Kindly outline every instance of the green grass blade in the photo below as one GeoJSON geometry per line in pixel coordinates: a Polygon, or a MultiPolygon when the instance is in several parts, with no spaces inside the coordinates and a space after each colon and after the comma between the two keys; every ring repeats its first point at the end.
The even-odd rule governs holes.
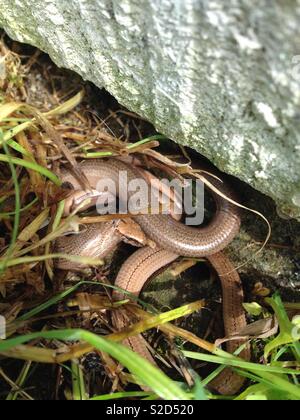
{"type": "MultiPolygon", "coordinates": [[[[6,144],[16,151],[20,153],[24,156],[28,157],[32,157],[32,155],[24,148],[15,141],[11,139],[12,140],[9,140],[5,141],[5,145],[6,144]]],[[[11,130],[7,131],[10,132],[11,130]]],[[[4,145],[4,142],[3,143],[4,145]]]]}
{"type": "MultiPolygon", "coordinates": [[[[131,151],[143,145],[155,140],[165,140],[168,138],[162,135],[155,135],[150,137],[149,137],[139,141],[135,143],[130,144],[125,148],[131,151]]],[[[114,156],[114,153],[110,152],[88,152],[84,155],[88,158],[98,158],[109,157],[114,156]]]]}
{"type": "MultiPolygon", "coordinates": [[[[30,361],[26,361],[24,365],[19,376],[16,381],[16,383],[20,388],[23,387],[28,376],[32,364],[30,361]]],[[[17,400],[18,397],[20,392],[18,391],[11,391],[7,397],[6,400],[10,401],[14,401],[17,400]]]]}
{"type": "Polygon", "coordinates": [[[265,359],[267,359],[270,353],[275,349],[281,346],[288,344],[292,344],[294,348],[294,352],[299,362],[300,360],[300,346],[299,339],[293,338],[293,330],[295,326],[291,323],[285,310],[284,305],[278,293],[277,293],[271,298],[266,298],[266,302],[272,307],[275,313],[279,323],[280,330],[280,334],[271,341],[265,346],[264,353],[265,359]]]}
{"type": "Polygon", "coordinates": [[[80,256],[64,254],[47,254],[49,255],[34,256],[14,258],[9,261],[0,261],[0,270],[2,270],[4,266],[7,267],[11,267],[19,265],[47,261],[53,259],[64,259],[85,265],[98,266],[103,265],[103,261],[99,259],[95,258],[80,256]]]}
{"type": "Polygon", "coordinates": [[[183,353],[186,357],[198,360],[234,367],[246,369],[251,371],[260,372],[272,373],[283,374],[293,374],[300,375],[300,371],[279,367],[275,367],[258,364],[244,361],[242,359],[218,356],[208,355],[208,354],[192,352],[188,351],[183,351],[183,353]]]}
{"type": "MultiPolygon", "coordinates": [[[[33,201],[19,210],[20,213],[22,213],[28,210],[38,202],[38,198],[36,197],[33,201]]],[[[12,216],[15,216],[16,212],[17,211],[12,211],[14,212],[8,212],[0,213],[0,220],[6,218],[8,218],[12,216]]]]}
{"type": "Polygon", "coordinates": [[[150,395],[151,394],[146,392],[140,391],[132,391],[130,392],[119,392],[111,394],[106,394],[90,398],[91,401],[106,401],[116,399],[131,398],[142,397],[146,397],[150,395]]]}
{"type": "Polygon", "coordinates": [[[85,341],[98,350],[105,352],[117,360],[132,373],[146,386],[150,388],[161,398],[168,400],[190,400],[190,395],[182,390],[175,382],[171,380],[162,372],[140,356],[125,346],[111,341],[87,331],[81,330],[61,330],[59,331],[40,332],[3,341],[0,341],[0,352],[5,352],[15,347],[39,338],[48,339],[53,339],[65,341],[85,341]]]}
{"type": "Polygon", "coordinates": [[[183,354],[187,357],[198,360],[211,362],[239,368],[242,368],[255,373],[259,376],[268,381],[274,384],[274,386],[286,392],[291,394],[300,399],[300,389],[281,376],[283,374],[296,374],[296,371],[257,364],[243,361],[243,360],[235,357],[221,350],[217,351],[225,357],[214,356],[198,353],[187,351],[183,351],[183,354]]]}
{"type": "Polygon", "coordinates": [[[72,391],[74,401],[83,401],[88,399],[85,387],[83,372],[78,359],[74,359],[71,364],[72,383],[73,393],[72,391]]]}
{"type": "MultiPolygon", "coordinates": [[[[35,171],[39,173],[49,179],[55,184],[58,186],[61,186],[61,182],[57,176],[52,172],[48,170],[48,169],[36,164],[29,161],[26,161],[22,159],[14,157],[12,157],[11,160],[12,163],[35,171]]],[[[9,159],[6,155],[0,154],[0,161],[4,162],[9,163],[9,159]]]]}
{"type": "MultiPolygon", "coordinates": [[[[14,222],[12,234],[10,244],[8,249],[2,266],[0,269],[0,273],[6,269],[10,257],[13,251],[14,245],[17,240],[20,222],[20,210],[21,206],[20,189],[18,178],[13,161],[13,157],[11,156],[7,145],[3,143],[4,148],[8,162],[9,167],[12,175],[12,179],[14,184],[15,198],[15,207],[14,222]]],[[[0,130],[0,140],[3,136],[2,130],[0,130]]]]}
{"type": "Polygon", "coordinates": [[[80,282],[78,283],[72,287],[58,294],[32,310],[23,315],[18,318],[15,322],[21,322],[26,321],[34,317],[40,313],[63,300],[78,289],[83,283],[84,282],[80,282]]]}

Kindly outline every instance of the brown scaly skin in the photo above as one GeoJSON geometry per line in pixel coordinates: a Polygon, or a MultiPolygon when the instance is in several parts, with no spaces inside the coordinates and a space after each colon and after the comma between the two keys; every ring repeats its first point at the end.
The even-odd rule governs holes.
{"type": "MultiPolygon", "coordinates": [[[[229,260],[222,252],[208,257],[207,260],[216,271],[221,281],[223,293],[223,317],[226,336],[231,336],[242,330],[246,325],[246,319],[242,304],[244,296],[242,286],[239,275],[229,260]]],[[[132,255],[123,265],[117,277],[115,284],[117,287],[138,296],[149,278],[157,271],[175,261],[179,256],[166,250],[158,249],[153,249],[148,247],[139,250],[132,255]]],[[[230,369],[225,369],[209,386],[221,394],[232,395],[238,392],[244,383],[244,379],[236,374],[230,369]]],[[[154,365],[156,364],[152,356],[147,348],[147,344],[143,337],[140,335],[127,338],[124,343],[141,355],[154,365]]],[[[114,312],[113,319],[115,326],[119,329],[125,328],[126,324],[122,315],[120,312],[114,312]]],[[[227,344],[227,351],[232,353],[238,349],[243,342],[241,341],[229,341],[227,344]]],[[[240,356],[246,360],[250,360],[250,351],[247,347],[240,356]]],[[[123,293],[114,291],[114,298],[120,300],[124,298],[123,293]]]]}
{"type": "MultiPolygon", "coordinates": [[[[174,252],[178,255],[188,257],[205,257],[216,253],[224,249],[234,238],[238,232],[240,227],[240,216],[238,208],[218,195],[213,193],[217,208],[214,218],[208,226],[203,228],[196,228],[185,225],[175,220],[169,215],[156,214],[152,215],[139,215],[134,218],[140,225],[143,230],[150,239],[160,245],[161,248],[174,252]]],[[[124,191],[127,191],[127,183],[141,176],[141,172],[127,164],[117,159],[102,159],[100,160],[91,160],[83,162],[80,167],[87,178],[92,189],[96,189],[98,183],[100,179],[110,179],[117,187],[120,180],[120,187],[117,193],[121,201],[124,197],[124,191]],[[121,176],[119,181],[119,175],[120,171],[126,171],[127,175],[127,179],[121,176]]],[[[209,177],[209,181],[225,195],[229,197],[233,197],[233,192],[226,184],[213,177],[209,177]]],[[[62,181],[71,184],[75,190],[80,190],[81,188],[79,183],[73,175],[65,171],[62,175],[62,181]]],[[[81,249],[81,243],[79,248],[75,238],[73,243],[75,252],[81,249]]],[[[133,193],[129,193],[127,198],[130,198],[133,193]]],[[[148,195],[144,200],[148,203],[148,195]]]]}
{"type": "MultiPolygon", "coordinates": [[[[160,245],[160,249],[144,248],[138,251],[127,260],[121,269],[115,285],[138,296],[146,282],[155,272],[176,260],[179,256],[192,257],[205,257],[217,272],[221,281],[223,290],[223,303],[225,332],[227,336],[233,335],[243,329],[246,324],[246,320],[243,308],[243,293],[239,275],[227,257],[220,252],[233,240],[240,228],[240,216],[238,208],[213,192],[217,210],[214,217],[210,224],[204,228],[193,228],[185,225],[167,215],[140,215],[135,218],[149,238],[160,245]]],[[[83,235],[73,236],[71,240],[67,237],[60,239],[56,244],[56,251],[73,255],[85,255],[104,258],[106,254],[122,240],[119,234],[115,234],[112,223],[89,225],[83,235]]],[[[99,179],[107,178],[119,185],[119,171],[127,171],[127,181],[124,177],[120,177],[121,185],[117,193],[121,201],[129,181],[141,176],[141,172],[127,163],[116,159],[102,159],[100,160],[90,160],[82,163],[81,168],[88,180],[92,189],[96,189],[99,179]]],[[[234,373],[231,369],[226,369],[211,383],[211,387],[220,393],[229,395],[238,392],[245,380],[234,373]]],[[[128,338],[125,343],[152,363],[156,364],[146,346],[145,340],[140,336],[128,338]]],[[[208,175],[208,180],[222,193],[231,199],[235,199],[233,192],[226,184],[208,175]]],[[[63,172],[62,181],[70,184],[78,192],[82,189],[79,183],[70,172],[63,172]]],[[[116,312],[114,319],[115,324],[119,329],[125,326],[122,316],[116,312]]],[[[232,341],[227,344],[227,351],[234,352],[242,343],[238,341],[232,341]]],[[[61,261],[58,264],[59,268],[71,270],[75,268],[73,263],[61,261]]],[[[240,355],[246,360],[250,359],[250,352],[248,348],[240,355]]],[[[115,293],[113,297],[117,299],[121,298],[121,294],[115,293]]],[[[71,208],[73,204],[67,202],[66,206],[71,208]]]]}

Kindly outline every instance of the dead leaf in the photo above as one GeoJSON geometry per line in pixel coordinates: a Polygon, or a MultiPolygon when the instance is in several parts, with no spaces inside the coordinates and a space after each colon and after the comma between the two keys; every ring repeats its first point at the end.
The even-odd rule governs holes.
{"type": "Polygon", "coordinates": [[[262,339],[270,337],[276,335],[278,331],[279,326],[276,317],[270,317],[268,318],[262,319],[249,324],[244,328],[235,334],[231,336],[216,340],[215,345],[219,347],[222,344],[229,341],[236,341],[253,339],[257,339],[261,338],[262,339]]]}
{"type": "Polygon", "coordinates": [[[176,277],[190,268],[194,266],[198,263],[198,260],[192,259],[183,259],[177,263],[173,264],[172,268],[170,271],[173,277],[176,277]]]}

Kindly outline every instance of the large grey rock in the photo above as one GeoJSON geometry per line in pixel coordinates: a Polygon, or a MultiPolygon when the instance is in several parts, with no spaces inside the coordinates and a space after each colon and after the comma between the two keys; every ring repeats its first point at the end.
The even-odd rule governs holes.
{"type": "Polygon", "coordinates": [[[237,176],[276,200],[281,213],[300,218],[300,173],[299,169],[300,145],[300,0],[67,0],[1,0],[0,25],[15,39],[32,44],[49,53],[57,64],[74,70],[100,87],[104,87],[128,108],[147,118],[162,132],[177,141],[193,147],[206,156],[222,169],[237,176]]]}

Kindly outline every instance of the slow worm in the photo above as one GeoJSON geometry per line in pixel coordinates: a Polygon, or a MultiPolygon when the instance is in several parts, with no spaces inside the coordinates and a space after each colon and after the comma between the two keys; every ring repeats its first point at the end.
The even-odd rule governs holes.
{"type": "MultiPolygon", "coordinates": [[[[206,227],[196,228],[187,226],[169,215],[155,214],[138,214],[135,219],[149,238],[157,244],[160,248],[153,249],[149,247],[143,248],[132,255],[122,267],[116,281],[116,286],[139,296],[144,285],[153,274],[162,268],[173,262],[180,256],[201,258],[205,257],[217,273],[222,283],[223,295],[223,310],[224,324],[226,336],[231,336],[241,331],[246,325],[246,320],[243,308],[243,292],[239,275],[229,260],[221,251],[234,239],[240,228],[240,213],[237,207],[217,194],[212,192],[216,205],[216,212],[211,222],[206,227]]],[[[73,255],[99,257],[103,258],[122,241],[122,236],[115,230],[117,221],[113,221],[88,226],[82,234],[58,239],[56,246],[57,251],[73,255]]],[[[109,179],[117,188],[115,192],[121,201],[130,199],[132,193],[127,191],[128,183],[137,178],[143,176],[140,170],[123,161],[111,158],[112,159],[89,160],[80,164],[81,169],[88,180],[94,193],[101,195],[104,191],[99,188],[98,182],[102,179],[109,179]],[[127,173],[126,178],[121,174],[127,173]]],[[[227,368],[211,383],[211,387],[220,393],[229,395],[237,392],[244,383],[244,379],[234,373],[231,369],[227,368]]],[[[80,193],[84,196],[88,193],[83,192],[80,183],[70,172],[64,171],[61,176],[63,182],[70,184],[75,193],[66,200],[66,208],[71,209],[73,205],[74,196],[80,200],[80,193]]],[[[145,340],[140,335],[126,339],[126,344],[155,365],[154,360],[146,346],[145,340]]],[[[235,200],[235,196],[231,188],[225,183],[214,177],[207,175],[210,183],[214,185],[223,195],[235,200]]],[[[117,328],[125,328],[125,322],[121,314],[117,312],[112,317],[117,328]]],[[[57,265],[60,269],[70,270],[74,269],[74,264],[67,261],[60,260],[57,265]]],[[[241,345],[242,341],[228,341],[227,350],[232,353],[241,345]]],[[[248,347],[240,355],[246,360],[250,360],[250,351],[248,347]]],[[[113,293],[116,299],[123,298],[121,293],[113,293]]],[[[145,200],[149,202],[148,191],[145,200]]]]}
{"type": "MultiPolygon", "coordinates": [[[[216,253],[224,249],[234,238],[238,232],[240,227],[240,213],[237,207],[217,194],[213,193],[217,208],[213,219],[208,226],[200,228],[196,228],[185,225],[174,219],[169,215],[159,214],[144,214],[135,216],[135,219],[148,237],[163,248],[181,256],[190,257],[205,257],[216,253]]],[[[108,179],[116,188],[112,193],[116,192],[121,201],[128,201],[133,196],[134,192],[128,192],[128,183],[138,178],[141,178],[141,172],[133,167],[117,159],[86,160],[79,166],[88,180],[92,189],[97,190],[100,195],[102,191],[99,187],[99,180],[108,179]],[[127,176],[123,176],[126,172],[127,176]]],[[[209,181],[220,191],[228,197],[234,197],[233,190],[221,181],[213,177],[209,177],[209,181]]],[[[63,182],[71,185],[74,190],[81,191],[81,186],[77,179],[69,172],[65,171],[61,176],[63,182]]],[[[150,206],[149,202],[148,191],[145,191],[146,196],[142,201],[146,202],[150,206]]],[[[74,251],[80,251],[80,249],[74,241],[74,251]]],[[[72,209],[72,205],[67,201],[66,206],[72,209]]]]}
{"type": "MultiPolygon", "coordinates": [[[[246,320],[245,313],[242,306],[244,298],[242,284],[239,275],[230,261],[223,253],[219,253],[206,257],[211,266],[215,269],[220,279],[222,285],[223,299],[223,313],[224,327],[226,336],[232,336],[238,333],[247,325],[246,320]]],[[[179,256],[169,251],[147,247],[139,250],[126,260],[119,273],[116,280],[115,285],[119,288],[131,293],[136,296],[139,296],[146,282],[159,270],[175,261],[179,256]]],[[[238,392],[244,383],[244,378],[236,374],[231,369],[227,368],[210,383],[210,387],[221,394],[232,395],[238,392]]],[[[128,338],[123,342],[128,346],[141,355],[150,362],[155,365],[156,363],[148,349],[145,339],[140,335],[128,338]]],[[[126,327],[126,322],[121,312],[119,311],[113,313],[113,320],[115,325],[118,329],[122,329],[126,327]]],[[[234,353],[244,342],[239,340],[237,341],[228,341],[227,346],[227,352],[234,353]]],[[[249,346],[239,354],[244,360],[250,360],[251,356],[249,346]]],[[[116,300],[120,300],[126,297],[120,292],[115,291],[113,295],[116,300]]]]}

